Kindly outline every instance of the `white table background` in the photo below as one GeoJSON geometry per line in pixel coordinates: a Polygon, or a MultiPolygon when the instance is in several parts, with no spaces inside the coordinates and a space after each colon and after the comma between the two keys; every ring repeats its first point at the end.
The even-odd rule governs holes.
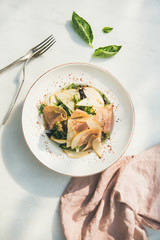
{"type": "MultiPolygon", "coordinates": [[[[29,0],[25,1],[19,0],[0,0],[0,69],[21,56],[31,48],[53,33],[57,42],[51,49],[42,56],[30,62],[27,67],[26,80],[13,112],[6,125],[0,127],[1,150],[0,155],[0,240],[63,240],[64,236],[61,226],[58,207],[60,197],[71,177],[61,175],[44,167],[30,152],[23,137],[21,127],[21,112],[24,99],[30,87],[39,76],[47,70],[57,65],[69,62],[87,62],[96,64],[112,72],[126,88],[130,94],[135,107],[136,120],[134,136],[126,154],[136,154],[160,142],[160,36],[160,0],[103,0],[99,1],[93,0],[44,0],[29,0]],[[93,49],[88,46],[74,31],[70,23],[73,10],[83,17],[91,24],[94,34],[93,49]],[[115,56],[109,59],[91,58],[94,49],[100,46],[105,46],[111,44],[123,45],[121,51],[115,56]],[[115,28],[110,34],[103,34],[102,29],[105,25],[115,28]]],[[[1,123],[12,100],[22,76],[22,64],[0,75],[0,121],[1,123]]],[[[148,230],[151,240],[160,240],[160,235],[159,231],[148,230]]]]}

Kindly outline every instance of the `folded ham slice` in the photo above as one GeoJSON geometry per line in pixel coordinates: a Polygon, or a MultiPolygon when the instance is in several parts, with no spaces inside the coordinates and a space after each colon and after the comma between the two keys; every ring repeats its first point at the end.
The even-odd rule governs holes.
{"type": "Polygon", "coordinates": [[[69,147],[72,139],[76,134],[86,130],[88,129],[88,124],[87,126],[86,122],[78,122],[77,119],[68,119],[68,123],[67,128],[68,128],[67,135],[67,147],[69,147]]]}
{"type": "Polygon", "coordinates": [[[110,105],[106,105],[105,107],[101,107],[97,109],[95,118],[100,124],[102,128],[102,131],[105,133],[110,131],[111,129],[113,114],[113,107],[110,103],[110,105]]]}
{"type": "Polygon", "coordinates": [[[76,109],[71,115],[70,119],[83,118],[90,118],[90,115],[86,113],[86,112],[79,109],[76,109]]]}
{"type": "Polygon", "coordinates": [[[59,121],[62,121],[67,120],[67,114],[65,110],[63,108],[55,106],[48,106],[44,107],[43,111],[44,117],[48,125],[48,129],[50,130],[53,129],[54,125],[59,121]]]}

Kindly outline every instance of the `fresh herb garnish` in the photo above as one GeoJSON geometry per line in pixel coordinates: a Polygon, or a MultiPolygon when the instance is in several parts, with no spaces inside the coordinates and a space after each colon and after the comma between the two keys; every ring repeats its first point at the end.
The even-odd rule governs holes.
{"type": "Polygon", "coordinates": [[[109,105],[110,103],[110,102],[104,93],[103,93],[99,91],[99,93],[103,99],[105,105],[109,105]]]}
{"type": "Polygon", "coordinates": [[[45,106],[44,104],[41,104],[38,108],[39,115],[41,115],[43,112],[43,110],[45,106]]]}
{"type": "Polygon", "coordinates": [[[110,136],[109,132],[104,133],[103,131],[102,134],[102,141],[105,142],[105,140],[110,138],[110,136]]]}
{"type": "Polygon", "coordinates": [[[94,51],[93,57],[97,57],[95,56],[106,58],[110,57],[114,55],[120,50],[122,46],[113,45],[109,45],[111,46],[101,47],[99,48],[94,51]]]}
{"type": "Polygon", "coordinates": [[[72,24],[75,30],[80,36],[82,38],[92,47],[94,46],[92,46],[93,36],[92,29],[88,22],[81,17],[77,14],[75,13],[77,12],[73,11],[72,18],[72,24]]]}
{"type": "Polygon", "coordinates": [[[110,27],[105,27],[101,30],[105,33],[108,33],[112,31],[114,29],[110,27]]]}

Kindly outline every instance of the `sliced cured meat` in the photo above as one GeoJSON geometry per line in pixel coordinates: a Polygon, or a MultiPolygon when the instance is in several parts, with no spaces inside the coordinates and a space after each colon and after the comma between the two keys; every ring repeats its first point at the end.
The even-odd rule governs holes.
{"type": "Polygon", "coordinates": [[[68,123],[67,128],[68,128],[67,135],[67,147],[69,147],[72,139],[76,134],[80,132],[88,129],[88,124],[87,126],[86,122],[79,122],[74,119],[68,119],[68,123]]]}
{"type": "Polygon", "coordinates": [[[79,109],[76,109],[71,115],[70,119],[83,118],[89,118],[90,116],[90,115],[86,113],[86,112],[79,109]]]}
{"type": "Polygon", "coordinates": [[[113,114],[113,108],[111,104],[109,105],[104,106],[106,107],[102,107],[97,109],[95,118],[100,124],[102,128],[102,131],[105,132],[105,133],[110,131],[111,129],[113,114]]]}
{"type": "Polygon", "coordinates": [[[97,129],[88,129],[86,130],[81,132],[75,135],[76,136],[72,139],[71,144],[71,148],[73,149],[77,147],[82,147],[80,146],[86,145],[91,135],[97,135],[99,134],[99,130],[97,129]]]}
{"type": "Polygon", "coordinates": [[[53,129],[54,125],[59,121],[62,121],[67,120],[67,115],[66,111],[62,108],[55,106],[47,106],[45,107],[44,107],[43,111],[44,117],[48,125],[49,130],[53,129]]]}

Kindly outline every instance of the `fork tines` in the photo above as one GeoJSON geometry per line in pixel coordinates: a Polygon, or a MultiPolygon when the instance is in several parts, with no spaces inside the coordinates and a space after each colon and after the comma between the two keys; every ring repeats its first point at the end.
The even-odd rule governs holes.
{"type": "Polygon", "coordinates": [[[56,41],[53,35],[51,35],[42,42],[36,46],[35,45],[34,50],[36,53],[37,54],[39,55],[42,54],[50,48],[56,41]]]}

